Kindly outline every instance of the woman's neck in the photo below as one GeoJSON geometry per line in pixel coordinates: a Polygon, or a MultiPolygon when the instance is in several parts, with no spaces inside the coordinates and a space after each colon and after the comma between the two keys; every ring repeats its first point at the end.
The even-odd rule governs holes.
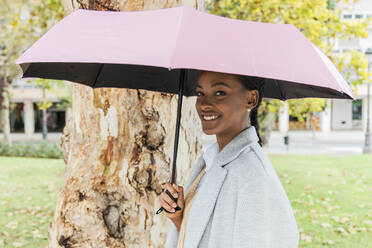
{"type": "Polygon", "coordinates": [[[216,139],[219,147],[219,151],[218,152],[222,151],[225,146],[235,137],[241,132],[246,129],[250,127],[250,125],[247,125],[243,127],[225,134],[220,134],[216,135],[216,139]]]}

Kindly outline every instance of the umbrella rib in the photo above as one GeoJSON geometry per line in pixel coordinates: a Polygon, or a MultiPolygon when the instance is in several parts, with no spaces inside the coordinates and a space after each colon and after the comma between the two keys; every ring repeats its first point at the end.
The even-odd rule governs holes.
{"type": "Polygon", "coordinates": [[[274,80],[277,85],[278,86],[281,97],[281,100],[285,101],[287,99],[285,99],[281,88],[277,80],[275,78],[274,80]]]}
{"type": "Polygon", "coordinates": [[[104,65],[104,64],[103,62],[100,66],[100,67],[97,74],[93,83],[93,86],[92,87],[94,88],[96,84],[98,78],[101,72],[104,65]]]}

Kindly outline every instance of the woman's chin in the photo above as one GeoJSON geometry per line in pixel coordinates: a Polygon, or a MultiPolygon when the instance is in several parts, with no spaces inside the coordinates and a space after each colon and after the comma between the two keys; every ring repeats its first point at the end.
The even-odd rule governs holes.
{"type": "Polygon", "coordinates": [[[215,129],[213,129],[203,128],[203,132],[207,135],[212,135],[216,134],[216,133],[215,129]]]}

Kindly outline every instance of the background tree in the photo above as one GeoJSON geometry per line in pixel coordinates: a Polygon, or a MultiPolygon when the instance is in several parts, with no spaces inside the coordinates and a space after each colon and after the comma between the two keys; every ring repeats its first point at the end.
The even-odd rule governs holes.
{"type": "MultiPolygon", "coordinates": [[[[367,38],[368,34],[367,29],[371,20],[345,20],[341,19],[341,9],[338,8],[336,3],[344,2],[346,5],[349,1],[315,0],[267,0],[263,1],[249,0],[207,0],[207,10],[214,14],[235,19],[239,19],[271,23],[282,23],[291,24],[297,27],[307,38],[321,49],[335,64],[348,82],[355,86],[367,81],[370,75],[368,72],[368,63],[364,54],[356,50],[336,53],[334,51],[335,43],[337,39],[367,38]]],[[[302,120],[304,114],[312,113],[325,107],[325,100],[317,100],[309,99],[307,100],[294,100],[288,101],[289,105],[290,113],[302,120]]],[[[265,104],[259,109],[259,122],[260,120],[263,135],[268,132],[266,114],[272,111],[277,112],[280,105],[279,100],[264,100],[265,104]],[[265,108],[270,106],[270,110],[265,108]]],[[[353,3],[358,0],[349,2],[351,8],[353,3]]],[[[268,138],[263,138],[264,142],[268,138]]]]}
{"type": "MultiPolygon", "coordinates": [[[[86,86],[74,84],[72,88],[72,117],[64,129],[61,141],[66,167],[64,182],[58,198],[53,222],[49,230],[49,247],[163,247],[169,222],[164,215],[155,215],[155,211],[160,207],[156,203],[156,199],[162,191],[162,184],[169,180],[172,159],[177,108],[177,96],[163,93],[141,90],[108,88],[92,89],[86,86]]],[[[202,131],[195,107],[195,97],[193,98],[184,98],[182,112],[178,158],[178,183],[183,184],[189,170],[203,148],[199,140],[202,131]]],[[[94,9],[104,11],[108,10],[131,11],[171,7],[179,5],[188,5],[195,8],[203,7],[195,0],[184,1],[172,0],[140,1],[78,0],[80,1],[64,1],[68,13],[78,8],[94,9]]]]}
{"type": "Polygon", "coordinates": [[[15,61],[23,51],[39,38],[42,34],[63,17],[64,13],[62,4],[57,0],[36,0],[32,1],[22,0],[2,0],[0,7],[0,95],[1,130],[3,131],[5,142],[11,143],[10,137],[9,104],[9,92],[11,83],[20,76],[20,69],[15,65],[15,61]]]}
{"type": "MultiPolygon", "coordinates": [[[[46,140],[48,131],[47,126],[47,109],[51,107],[54,104],[49,100],[47,98],[45,93],[50,92],[55,91],[53,92],[60,96],[60,101],[66,102],[66,100],[70,99],[70,92],[71,86],[70,84],[60,80],[40,79],[35,79],[33,80],[28,80],[27,82],[34,84],[35,87],[41,88],[42,92],[42,99],[41,101],[37,103],[38,108],[42,111],[42,136],[44,140],[46,140]],[[64,90],[64,94],[62,96],[61,94],[64,90]]],[[[63,104],[67,107],[70,105],[63,104]]],[[[63,106],[60,103],[59,106],[63,106]]]]}
{"type": "Polygon", "coordinates": [[[306,128],[311,128],[314,130],[318,129],[317,128],[317,123],[314,118],[314,112],[320,112],[324,110],[327,106],[326,105],[326,99],[318,98],[307,98],[303,99],[294,99],[288,100],[289,104],[288,103],[289,109],[289,115],[295,117],[299,120],[298,121],[302,122],[306,120],[306,128]]]}

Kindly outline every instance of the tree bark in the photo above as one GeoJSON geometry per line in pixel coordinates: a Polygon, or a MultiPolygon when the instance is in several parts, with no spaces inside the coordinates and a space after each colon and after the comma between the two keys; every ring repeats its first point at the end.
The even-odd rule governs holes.
{"type": "Polygon", "coordinates": [[[10,86],[6,78],[4,77],[5,78],[0,78],[0,119],[1,125],[0,130],[1,130],[3,134],[3,138],[4,142],[9,144],[10,146],[12,143],[10,136],[10,132],[9,107],[9,92],[10,86]]]}
{"type": "MultiPolygon", "coordinates": [[[[58,198],[54,218],[49,229],[49,247],[83,248],[88,247],[98,248],[103,247],[163,247],[169,222],[164,215],[154,215],[159,206],[156,199],[162,191],[162,184],[170,180],[172,161],[177,108],[177,96],[143,90],[106,88],[94,89],[74,83],[72,94],[72,115],[63,131],[61,142],[66,168],[64,182],[58,198]]],[[[178,184],[183,185],[191,167],[202,149],[199,137],[202,133],[201,125],[195,109],[195,97],[183,98],[177,165],[178,184]]],[[[86,8],[90,9],[130,11],[145,9],[163,8],[184,4],[197,8],[197,0],[189,1],[107,1],[80,0],[75,2],[65,2],[69,12],[74,8],[86,8]]]]}

